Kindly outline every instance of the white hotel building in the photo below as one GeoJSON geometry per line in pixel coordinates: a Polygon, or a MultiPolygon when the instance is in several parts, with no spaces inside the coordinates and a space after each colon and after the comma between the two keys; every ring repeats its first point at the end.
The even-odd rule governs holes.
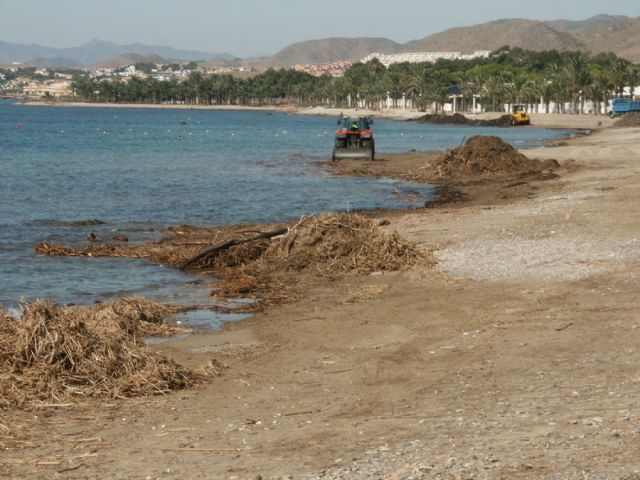
{"type": "Polygon", "coordinates": [[[400,63],[426,63],[424,62],[434,63],[440,59],[453,60],[468,60],[478,58],[488,58],[492,51],[479,50],[471,54],[463,54],[460,52],[419,52],[392,54],[372,53],[361,60],[363,64],[376,58],[387,67],[390,65],[400,63]]]}

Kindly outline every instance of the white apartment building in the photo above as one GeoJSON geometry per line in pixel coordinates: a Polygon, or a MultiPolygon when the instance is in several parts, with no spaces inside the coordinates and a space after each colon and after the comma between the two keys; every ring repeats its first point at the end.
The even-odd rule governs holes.
{"type": "Polygon", "coordinates": [[[376,58],[387,67],[393,64],[402,63],[434,63],[441,59],[452,60],[468,60],[478,58],[488,58],[492,51],[486,50],[478,50],[471,54],[463,54],[460,52],[414,52],[395,54],[372,53],[361,60],[363,64],[376,58]]]}

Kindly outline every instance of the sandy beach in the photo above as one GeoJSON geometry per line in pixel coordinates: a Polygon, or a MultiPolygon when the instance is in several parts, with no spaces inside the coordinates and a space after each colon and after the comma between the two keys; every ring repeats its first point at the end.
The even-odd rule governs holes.
{"type": "MultiPolygon", "coordinates": [[[[23,429],[18,441],[0,454],[0,469],[11,478],[98,478],[345,479],[632,478],[640,473],[640,407],[637,401],[640,354],[638,278],[640,274],[640,214],[636,207],[640,189],[640,128],[602,128],[587,136],[564,141],[554,147],[523,151],[530,158],[559,161],[560,167],[553,175],[496,181],[468,180],[455,186],[468,201],[410,211],[376,214],[394,231],[434,254],[438,265],[401,272],[323,276],[306,274],[296,277],[301,299],[268,309],[244,321],[226,324],[222,332],[193,335],[153,347],[184,365],[201,366],[213,358],[227,366],[223,374],[199,388],[160,396],[87,405],[79,401],[12,413],[11,422],[23,429]]],[[[431,153],[384,157],[372,164],[354,162],[338,165],[339,173],[414,178],[431,160],[431,153]]],[[[611,124],[603,117],[534,115],[534,123],[551,127],[597,129],[611,124]]]]}

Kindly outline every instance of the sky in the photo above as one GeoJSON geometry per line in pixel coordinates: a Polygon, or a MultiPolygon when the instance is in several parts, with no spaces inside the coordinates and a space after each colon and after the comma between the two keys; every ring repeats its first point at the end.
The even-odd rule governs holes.
{"type": "Polygon", "coordinates": [[[226,52],[242,57],[272,54],[294,42],[327,37],[386,37],[401,43],[425,37],[451,27],[469,25],[505,18],[527,18],[541,20],[565,19],[581,20],[597,14],[640,16],[640,0],[459,0],[455,1],[429,0],[210,0],[0,0],[0,41],[15,43],[34,43],[54,47],[79,46],[95,38],[125,44],[136,42],[216,53],[226,52]]]}

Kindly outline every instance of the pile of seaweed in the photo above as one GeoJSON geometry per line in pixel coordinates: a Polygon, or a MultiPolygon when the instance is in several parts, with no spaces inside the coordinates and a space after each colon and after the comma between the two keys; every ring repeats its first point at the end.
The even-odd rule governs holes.
{"type": "Polygon", "coordinates": [[[211,255],[200,256],[197,265],[189,261],[184,266],[190,268],[205,268],[222,265],[240,267],[246,271],[267,273],[284,272],[311,272],[325,275],[349,272],[369,273],[376,271],[404,270],[426,262],[428,255],[413,244],[403,239],[396,233],[388,233],[379,227],[375,221],[360,215],[351,213],[338,213],[304,218],[294,225],[278,230],[269,238],[264,234],[241,244],[222,249],[212,249],[211,255]]]}
{"type": "Polygon", "coordinates": [[[464,146],[449,150],[440,155],[435,161],[433,167],[439,177],[450,177],[477,176],[503,174],[533,174],[556,168],[560,165],[554,160],[541,161],[534,159],[530,159],[505,142],[501,138],[492,136],[474,136],[469,139],[464,146]]]}
{"type": "Polygon", "coordinates": [[[625,114],[619,119],[615,122],[614,126],[620,128],[625,128],[640,127],[640,112],[630,112],[625,114]]]}
{"type": "Polygon", "coordinates": [[[207,250],[184,263],[183,267],[189,269],[213,269],[224,274],[220,287],[213,294],[220,298],[253,298],[258,301],[230,310],[246,312],[258,311],[272,305],[290,301],[298,297],[296,290],[296,277],[290,274],[294,272],[323,276],[339,275],[350,272],[371,273],[377,271],[389,271],[406,270],[419,265],[429,266],[434,263],[432,256],[412,243],[403,239],[396,233],[387,233],[375,221],[354,213],[338,213],[304,218],[295,224],[238,241],[229,241],[207,250]]]}
{"type": "Polygon", "coordinates": [[[363,273],[370,273],[376,271],[389,271],[406,270],[426,261],[426,254],[415,245],[400,237],[396,232],[388,233],[379,227],[375,221],[356,214],[340,213],[308,218],[298,223],[277,241],[272,243],[259,260],[261,267],[269,271],[311,271],[322,274],[332,274],[355,271],[363,273]]]}
{"type": "Polygon", "coordinates": [[[476,126],[499,127],[508,127],[512,125],[512,117],[509,115],[504,115],[498,118],[489,120],[471,119],[459,113],[452,114],[454,115],[431,114],[427,114],[415,120],[419,123],[423,123],[445,125],[463,125],[476,126]]]}
{"type": "Polygon", "coordinates": [[[184,368],[167,358],[150,350],[143,342],[146,336],[175,333],[175,329],[164,322],[166,316],[174,313],[175,309],[138,298],[85,307],[79,306],[61,307],[47,300],[21,305],[19,319],[0,308],[0,411],[11,407],[24,408],[40,402],[62,402],[75,398],[109,399],[162,394],[174,390],[187,388],[218,372],[214,367],[201,372],[184,368]]]}

